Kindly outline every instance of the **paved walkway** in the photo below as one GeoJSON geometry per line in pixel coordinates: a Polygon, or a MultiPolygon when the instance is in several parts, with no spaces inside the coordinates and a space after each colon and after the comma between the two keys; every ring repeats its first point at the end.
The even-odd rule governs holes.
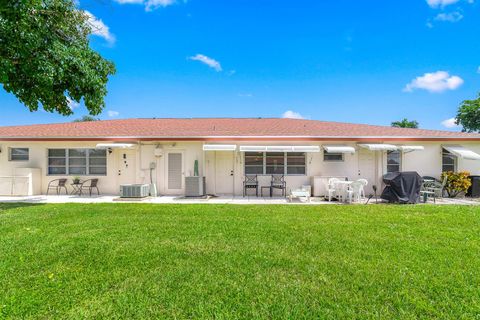
{"type": "MultiPolygon", "coordinates": [[[[286,198],[278,197],[259,197],[249,196],[245,197],[237,196],[229,196],[211,197],[207,199],[189,198],[174,196],[168,196],[150,197],[138,200],[130,199],[122,199],[115,195],[90,196],[84,196],[60,195],[61,196],[51,195],[47,196],[43,195],[33,196],[6,197],[0,196],[0,202],[14,202],[37,203],[143,203],[166,204],[258,204],[297,204],[318,205],[322,204],[327,205],[339,205],[342,203],[324,201],[323,198],[312,198],[310,203],[295,199],[290,203],[286,198]]],[[[480,199],[459,198],[455,199],[443,198],[445,199],[437,199],[437,204],[442,205],[480,205],[480,199]]],[[[375,204],[375,200],[371,199],[370,204],[375,204]]],[[[366,200],[358,204],[364,204],[366,200]]]]}

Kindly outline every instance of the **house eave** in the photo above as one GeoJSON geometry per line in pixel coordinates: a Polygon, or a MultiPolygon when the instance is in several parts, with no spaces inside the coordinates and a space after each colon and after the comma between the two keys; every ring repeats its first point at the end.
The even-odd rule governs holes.
{"type": "Polygon", "coordinates": [[[446,136],[85,136],[79,137],[57,136],[38,137],[38,136],[27,137],[23,136],[17,137],[9,136],[7,137],[0,137],[0,141],[123,141],[189,141],[278,141],[353,141],[357,142],[378,141],[480,141],[480,136],[476,137],[446,136]]]}

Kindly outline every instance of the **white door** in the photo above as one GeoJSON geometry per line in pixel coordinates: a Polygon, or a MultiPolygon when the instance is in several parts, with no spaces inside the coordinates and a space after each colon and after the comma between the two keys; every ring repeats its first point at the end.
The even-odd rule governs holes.
{"type": "Polygon", "coordinates": [[[118,180],[118,185],[129,184],[136,184],[136,150],[131,150],[125,149],[127,150],[117,150],[117,158],[118,180]]]}
{"type": "Polygon", "coordinates": [[[172,151],[166,153],[166,183],[165,194],[184,194],[184,155],[182,151],[172,151]]]}
{"type": "Polygon", "coordinates": [[[233,186],[234,184],[234,171],[233,167],[234,163],[234,157],[233,152],[221,151],[217,151],[215,157],[215,193],[218,195],[225,194],[232,195],[234,192],[233,186]]]}
{"type": "MultiPolygon", "coordinates": [[[[376,156],[375,152],[360,147],[358,154],[358,159],[359,163],[358,168],[358,178],[368,179],[368,185],[365,189],[366,195],[373,194],[373,190],[372,185],[376,184],[375,177],[376,165],[375,156],[376,156]]],[[[380,186],[377,185],[378,189],[377,193],[380,192],[380,186]]]]}

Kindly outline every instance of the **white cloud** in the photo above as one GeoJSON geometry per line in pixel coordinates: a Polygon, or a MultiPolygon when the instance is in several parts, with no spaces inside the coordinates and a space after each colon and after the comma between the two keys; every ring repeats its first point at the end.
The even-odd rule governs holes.
{"type": "Polygon", "coordinates": [[[442,92],[446,90],[454,90],[461,86],[464,82],[464,80],[458,76],[450,76],[448,72],[444,71],[439,71],[431,73],[427,73],[414,79],[408,84],[404,87],[403,91],[407,92],[411,92],[416,89],[421,89],[426,90],[430,92],[442,92]]]}
{"type": "Polygon", "coordinates": [[[77,102],[73,100],[69,97],[66,97],[68,105],[68,107],[72,110],[73,110],[78,107],[79,107],[80,104],[77,102]]]}
{"type": "Polygon", "coordinates": [[[109,117],[115,117],[119,116],[119,112],[111,110],[110,109],[107,113],[109,117]]]}
{"type": "Polygon", "coordinates": [[[480,65],[477,69],[477,73],[479,73],[480,75],[480,65]]]}
{"type": "Polygon", "coordinates": [[[197,54],[197,55],[190,57],[188,59],[196,61],[199,61],[205,64],[214,69],[218,72],[222,71],[222,68],[219,62],[214,59],[211,58],[201,54],[197,54]]]}
{"type": "Polygon", "coordinates": [[[249,93],[239,93],[238,96],[240,97],[249,98],[253,97],[253,94],[249,93]]]}
{"type": "Polygon", "coordinates": [[[145,6],[145,10],[147,11],[151,11],[158,8],[162,7],[166,7],[172,5],[176,3],[176,0],[115,0],[117,3],[122,4],[142,4],[145,6]]]}
{"type": "Polygon", "coordinates": [[[460,0],[426,0],[427,3],[430,7],[435,8],[441,8],[458,2],[460,0]]]}
{"type": "Polygon", "coordinates": [[[103,23],[103,21],[97,18],[91,13],[90,12],[85,10],[84,12],[86,15],[88,19],[87,21],[90,25],[92,30],[92,34],[103,38],[111,44],[115,43],[115,37],[110,31],[108,26],[103,23]]]}
{"type": "Polygon", "coordinates": [[[451,118],[446,120],[445,120],[441,122],[442,125],[447,128],[456,128],[460,127],[460,126],[456,124],[456,120],[455,118],[451,118]]]}
{"type": "Polygon", "coordinates": [[[282,118],[297,119],[305,119],[300,113],[292,111],[293,110],[288,110],[282,114],[282,118]]]}
{"type": "Polygon", "coordinates": [[[447,13],[440,13],[433,19],[437,21],[453,22],[457,22],[463,19],[463,15],[459,12],[457,11],[453,11],[455,12],[447,13]]]}
{"type": "Polygon", "coordinates": [[[150,11],[154,9],[156,9],[160,7],[166,7],[175,3],[175,1],[173,0],[148,0],[147,2],[146,0],[145,7],[146,11],[150,11]]]}

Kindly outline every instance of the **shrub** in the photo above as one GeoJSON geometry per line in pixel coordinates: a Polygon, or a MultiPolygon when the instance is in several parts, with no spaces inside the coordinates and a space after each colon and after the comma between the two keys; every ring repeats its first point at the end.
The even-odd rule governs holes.
{"type": "Polygon", "coordinates": [[[469,179],[470,173],[466,171],[456,172],[449,171],[447,172],[443,172],[441,176],[443,181],[446,177],[447,180],[445,185],[445,189],[449,197],[453,198],[457,196],[462,192],[466,192],[471,185],[471,180],[469,179]]]}

